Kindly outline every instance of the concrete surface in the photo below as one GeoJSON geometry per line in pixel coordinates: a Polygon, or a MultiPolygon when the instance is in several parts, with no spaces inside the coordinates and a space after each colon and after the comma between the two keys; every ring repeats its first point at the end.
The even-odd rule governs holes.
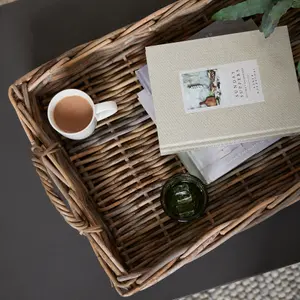
{"type": "MultiPolygon", "coordinates": [[[[111,300],[120,298],[112,288],[107,277],[99,265],[87,241],[67,225],[51,205],[44,192],[30,161],[30,146],[6,95],[9,84],[38,65],[77,45],[101,36],[124,25],[138,20],[172,1],[168,0],[109,0],[22,0],[0,7],[0,93],[1,97],[0,108],[1,115],[0,120],[1,150],[0,229],[1,242],[0,251],[0,300],[77,300],[100,299],[111,300]]],[[[173,299],[196,292],[300,261],[300,202],[262,224],[235,237],[211,253],[183,268],[154,287],[136,295],[131,299],[173,299]]]]}

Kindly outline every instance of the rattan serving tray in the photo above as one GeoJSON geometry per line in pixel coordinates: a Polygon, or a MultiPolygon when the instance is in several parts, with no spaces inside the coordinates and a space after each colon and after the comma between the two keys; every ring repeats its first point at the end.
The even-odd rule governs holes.
{"type": "MultiPolygon", "coordinates": [[[[69,225],[77,230],[88,239],[98,259],[117,291],[124,296],[129,296],[154,284],[191,261],[209,252],[239,232],[258,223],[300,199],[300,136],[284,138],[276,144],[209,186],[210,201],[206,215],[200,220],[187,224],[178,224],[164,214],[159,199],[161,188],[167,178],[185,170],[176,156],[161,157],[159,153],[156,128],[137,100],[137,93],[142,89],[134,72],[145,63],[145,46],[185,39],[211,23],[211,15],[222,7],[239,1],[180,0],[158,11],[137,23],[118,30],[102,38],[77,47],[36,69],[15,82],[9,89],[9,96],[31,145],[33,163],[50,200],[69,225]],[[108,100],[117,101],[120,110],[117,114],[99,123],[95,134],[86,140],[78,142],[65,139],[58,135],[50,128],[46,116],[47,105],[54,93],[66,88],[77,88],[87,92],[96,103],[108,100]]],[[[295,9],[283,17],[282,24],[288,24],[295,61],[300,60],[300,11],[295,9]]]]}

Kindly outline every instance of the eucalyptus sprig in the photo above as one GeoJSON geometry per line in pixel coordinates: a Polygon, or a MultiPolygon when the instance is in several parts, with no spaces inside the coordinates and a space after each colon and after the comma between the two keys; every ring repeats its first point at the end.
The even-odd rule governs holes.
{"type": "Polygon", "coordinates": [[[215,20],[236,20],[242,18],[251,16],[257,14],[263,14],[262,22],[260,27],[260,31],[263,32],[266,38],[273,32],[275,28],[278,24],[282,16],[291,8],[300,8],[300,0],[247,0],[242,2],[235,5],[224,8],[214,14],[212,18],[215,20]]]}

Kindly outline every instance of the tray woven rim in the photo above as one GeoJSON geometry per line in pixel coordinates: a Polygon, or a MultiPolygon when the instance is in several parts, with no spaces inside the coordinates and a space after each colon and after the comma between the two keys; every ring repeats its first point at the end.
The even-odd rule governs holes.
{"type": "MultiPolygon", "coordinates": [[[[200,11],[208,7],[215,11],[221,6],[213,0],[180,0],[163,8],[134,24],[126,26],[97,40],[79,46],[46,63],[25,75],[9,87],[9,98],[17,114],[23,128],[31,144],[32,160],[46,192],[52,203],[69,225],[77,230],[88,239],[100,263],[118,292],[121,296],[129,296],[139,291],[147,288],[171,274],[184,265],[206,254],[236,234],[259,223],[286,207],[300,200],[300,182],[295,182],[279,196],[272,196],[260,202],[252,204],[245,213],[236,218],[213,227],[192,244],[179,247],[158,261],[150,267],[131,272],[122,264],[122,260],[115,250],[114,239],[101,215],[90,199],[87,189],[78,174],[67,152],[49,131],[40,126],[43,122],[40,116],[33,91],[38,92],[49,83],[66,78],[66,70],[73,70],[77,63],[87,59],[100,49],[108,52],[117,46],[124,47],[132,42],[132,48],[139,46],[133,42],[136,38],[141,39],[160,30],[178,18],[200,11]]],[[[289,147],[297,147],[299,142],[296,137],[283,139],[274,145],[272,149],[280,149],[284,143],[290,142],[289,147]]],[[[221,186],[223,181],[232,176],[231,172],[221,180],[216,182],[216,186],[221,186]]],[[[209,24],[207,16],[201,13],[199,17],[209,24]]],[[[117,61],[126,54],[121,53],[113,58],[117,61]]],[[[298,46],[296,56],[300,58],[300,50],[298,46]]],[[[105,68],[108,62],[104,61],[101,67],[105,68]]],[[[238,2],[234,0],[227,4],[238,2]]],[[[264,156],[266,152],[259,154],[264,156]]],[[[295,174],[299,171],[295,170],[295,174]]]]}

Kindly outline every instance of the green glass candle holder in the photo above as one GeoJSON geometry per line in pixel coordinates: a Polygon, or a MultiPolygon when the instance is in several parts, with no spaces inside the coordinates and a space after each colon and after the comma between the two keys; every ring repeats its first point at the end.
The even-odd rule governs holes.
{"type": "Polygon", "coordinates": [[[161,202],[164,210],[167,215],[171,218],[176,220],[180,222],[188,222],[196,219],[202,216],[206,209],[208,201],[208,194],[205,186],[200,179],[196,177],[189,174],[177,174],[168,180],[163,187],[161,195],[161,202]]]}

